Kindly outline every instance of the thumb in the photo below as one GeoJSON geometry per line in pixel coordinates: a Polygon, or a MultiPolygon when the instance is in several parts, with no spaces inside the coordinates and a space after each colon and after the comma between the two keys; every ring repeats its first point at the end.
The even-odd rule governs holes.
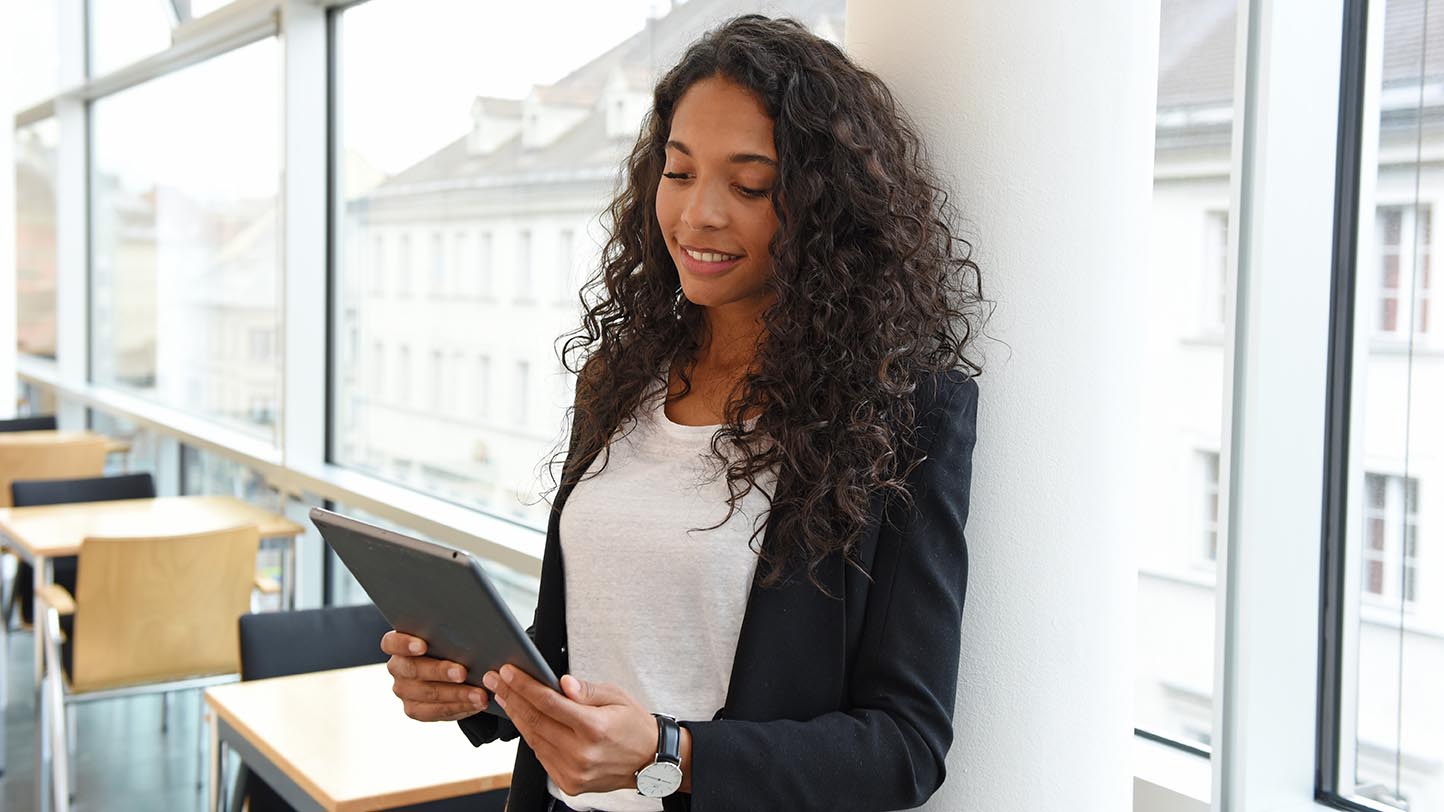
{"type": "Polygon", "coordinates": [[[617,686],[607,683],[583,680],[569,674],[563,676],[560,681],[564,694],[569,698],[578,703],[591,706],[598,706],[618,704],[634,704],[629,695],[617,686]]]}

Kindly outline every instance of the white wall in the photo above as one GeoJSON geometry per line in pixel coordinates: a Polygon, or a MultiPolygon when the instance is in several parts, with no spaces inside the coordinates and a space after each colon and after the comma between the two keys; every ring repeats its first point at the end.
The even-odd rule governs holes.
{"type": "Polygon", "coordinates": [[[984,376],[969,528],[971,568],[950,777],[926,808],[1117,812],[1132,807],[1132,734],[1135,573],[1133,516],[1126,499],[1135,489],[1136,416],[1139,382],[1125,370],[1136,369],[1144,332],[1139,292],[1146,270],[1145,236],[1152,174],[1159,4],[1150,1],[996,3],[989,0],[851,0],[846,30],[848,51],[887,80],[919,125],[967,223],[990,297],[999,302],[984,376]]]}

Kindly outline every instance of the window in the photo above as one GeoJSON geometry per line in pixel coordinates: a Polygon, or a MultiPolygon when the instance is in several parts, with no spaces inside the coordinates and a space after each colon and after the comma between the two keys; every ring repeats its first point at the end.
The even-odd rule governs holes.
{"type": "Polygon", "coordinates": [[[403,233],[398,238],[397,258],[396,265],[397,272],[396,287],[396,294],[398,298],[406,298],[410,296],[412,291],[411,264],[412,257],[411,252],[411,239],[409,234],[403,233]]]}
{"type": "Polygon", "coordinates": [[[411,355],[409,346],[402,345],[399,350],[398,365],[398,376],[396,384],[395,401],[399,403],[409,403],[411,399],[411,371],[410,367],[411,355]]]}
{"type": "Polygon", "coordinates": [[[450,266],[450,286],[453,292],[458,296],[474,295],[470,278],[469,250],[470,246],[469,235],[465,232],[458,232],[454,235],[453,244],[453,253],[450,266]]]}
{"type": "Polygon", "coordinates": [[[1150,320],[1142,373],[1144,405],[1137,435],[1148,489],[1130,497],[1145,531],[1139,550],[1134,725],[1141,732],[1197,752],[1209,752],[1212,741],[1216,597],[1224,571],[1212,565],[1225,541],[1218,501],[1222,486],[1218,450],[1227,444],[1221,428],[1230,422],[1224,387],[1230,307],[1228,242],[1234,119],[1235,41],[1240,4],[1232,0],[1163,0],[1160,13],[1159,66],[1153,154],[1154,177],[1150,241],[1153,270],[1139,304],[1159,316],[1150,320]]]}
{"type": "Polygon", "coordinates": [[[1226,323],[1231,286],[1228,270],[1228,211],[1208,211],[1204,228],[1205,244],[1202,254],[1204,271],[1203,288],[1203,326],[1206,331],[1215,333],[1223,330],[1226,323]]]}
{"type": "Polygon", "coordinates": [[[527,361],[517,361],[515,368],[514,388],[512,393],[514,406],[513,413],[513,422],[519,426],[527,425],[529,414],[530,365],[527,361]]]}
{"type": "Polygon", "coordinates": [[[528,301],[532,299],[533,294],[532,239],[532,232],[528,229],[522,229],[517,233],[516,254],[516,300],[521,301],[528,301]]]}
{"type": "Polygon", "coordinates": [[[1429,344],[1436,314],[1432,312],[1432,215],[1444,193],[1444,138],[1436,96],[1444,86],[1444,14],[1425,0],[1373,0],[1366,15],[1372,24],[1348,29],[1363,54],[1344,83],[1347,102],[1360,87],[1370,106],[1354,101],[1357,116],[1343,122],[1347,142],[1372,146],[1339,156],[1340,166],[1359,166],[1359,176],[1342,178],[1338,198],[1358,206],[1341,214],[1341,245],[1350,246],[1336,279],[1355,326],[1348,345],[1339,334],[1332,363],[1330,454],[1324,645],[1319,753],[1324,797],[1373,809],[1444,809],[1444,596],[1444,559],[1438,517],[1444,516],[1444,461],[1438,450],[1444,447],[1444,356],[1429,344]]]}
{"type": "Polygon", "coordinates": [[[478,358],[476,385],[476,408],[480,417],[485,418],[490,417],[491,381],[491,358],[487,355],[483,355],[478,358]]]}
{"type": "Polygon", "coordinates": [[[58,126],[54,119],[47,119],[15,131],[16,191],[16,268],[17,344],[20,352],[54,359],[56,355],[56,313],[57,309],[56,276],[57,244],[56,229],[57,203],[55,185],[57,165],[58,126]]]}
{"type": "Polygon", "coordinates": [[[1402,602],[1410,606],[1417,601],[1418,563],[1418,479],[1370,473],[1365,475],[1365,499],[1363,515],[1362,588],[1365,597],[1385,604],[1402,602]]]}
{"type": "Polygon", "coordinates": [[[1428,205],[1382,206],[1377,209],[1378,269],[1378,304],[1376,328],[1382,335],[1404,337],[1410,333],[1425,334],[1429,331],[1431,232],[1431,210],[1428,205]]]}
{"type": "Polygon", "coordinates": [[[260,418],[252,403],[278,398],[279,360],[257,338],[256,355],[248,355],[242,345],[248,335],[274,335],[278,328],[278,215],[280,120],[278,43],[269,38],[94,101],[91,110],[92,377],[96,383],[127,388],[171,406],[192,411],[268,439],[275,439],[272,421],[260,418]],[[186,380],[198,380],[200,390],[218,393],[198,403],[186,380]],[[197,340],[213,327],[220,333],[217,341],[197,340]]]}
{"type": "Polygon", "coordinates": [[[371,294],[376,295],[383,295],[385,291],[386,267],[386,243],[383,235],[377,234],[374,238],[373,249],[369,257],[371,270],[371,294]]]}
{"type": "Polygon", "coordinates": [[[559,233],[557,245],[557,276],[558,280],[556,300],[559,305],[570,305],[574,294],[579,286],[579,281],[574,278],[574,230],[565,227],[559,233]]]}
{"type": "Polygon", "coordinates": [[[439,298],[445,294],[446,280],[446,259],[443,244],[443,233],[436,232],[431,235],[431,267],[430,290],[431,296],[439,298]]]}
{"type": "Polygon", "coordinates": [[[443,369],[443,353],[439,350],[433,350],[431,353],[429,369],[429,395],[427,405],[434,412],[441,413],[442,409],[443,369]]]}
{"type": "Polygon", "coordinates": [[[491,298],[493,294],[493,273],[492,269],[493,257],[493,237],[491,231],[483,231],[480,236],[478,265],[477,269],[479,293],[482,298],[491,298]]]}
{"type": "Polygon", "coordinates": [[[172,26],[176,21],[170,3],[157,0],[88,0],[89,62],[90,76],[100,76],[165,49],[171,45],[172,26]]]}
{"type": "Polygon", "coordinates": [[[58,0],[27,0],[23,2],[7,4],[7,35],[5,39],[7,56],[12,55],[9,65],[24,66],[23,70],[9,70],[14,89],[12,98],[18,111],[53,96],[59,88],[59,13],[58,0]]]}
{"type": "Polygon", "coordinates": [[[370,398],[349,399],[359,374],[332,340],[330,461],[415,486],[434,481],[439,496],[543,528],[549,508],[539,498],[549,483],[538,464],[553,453],[574,388],[567,379],[552,387],[553,341],[579,324],[575,308],[579,282],[597,268],[601,250],[585,237],[599,232],[624,159],[633,145],[657,79],[697,35],[727,17],[756,10],[792,16],[838,42],[845,28],[846,0],[665,4],[645,0],[567,5],[565,35],[538,37],[521,34],[557,30],[557,8],[547,4],[489,4],[458,0],[371,0],[333,5],[335,156],[334,288],[343,291],[367,287],[368,258],[384,234],[390,276],[383,290],[334,304],[333,325],[356,324],[363,347],[381,341],[391,348],[390,374],[399,380],[403,340],[428,365],[437,349],[443,362],[439,394],[429,378],[415,379],[421,393],[411,400],[408,388],[384,404],[370,398]],[[341,419],[341,404],[358,404],[354,430],[341,419]]]}
{"type": "Polygon", "coordinates": [[[371,392],[376,399],[384,399],[386,390],[385,365],[385,351],[382,342],[376,342],[372,345],[371,392]]]}
{"type": "Polygon", "coordinates": [[[1219,485],[1219,453],[1212,451],[1201,451],[1196,453],[1202,487],[1201,486],[1200,522],[1202,541],[1201,551],[1205,560],[1212,562],[1217,560],[1219,533],[1219,510],[1220,506],[1219,485]]]}

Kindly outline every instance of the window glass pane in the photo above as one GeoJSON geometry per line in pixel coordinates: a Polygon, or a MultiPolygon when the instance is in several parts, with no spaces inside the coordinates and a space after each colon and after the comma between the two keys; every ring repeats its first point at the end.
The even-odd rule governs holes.
{"type": "Polygon", "coordinates": [[[1196,748],[1207,749],[1212,741],[1213,668],[1216,564],[1226,522],[1220,514],[1222,427],[1226,421],[1223,389],[1227,328],[1233,304],[1232,271],[1229,259],[1231,147],[1236,0],[1164,0],[1161,9],[1160,54],[1151,233],[1154,269],[1144,296],[1151,318],[1145,396],[1140,465],[1152,487],[1132,501],[1140,512],[1139,526],[1149,529],[1139,544],[1135,727],[1196,748]]]}
{"type": "Polygon", "coordinates": [[[221,421],[267,439],[275,437],[279,358],[277,297],[279,137],[278,53],[276,40],[270,38],[94,102],[92,110],[92,376],[97,383],[128,387],[164,403],[221,421]]]}
{"type": "Polygon", "coordinates": [[[16,210],[17,346],[21,352],[51,358],[56,355],[56,194],[55,190],[58,126],[53,118],[15,130],[16,182],[16,210]]]}
{"type": "Polygon", "coordinates": [[[1429,317],[1433,220],[1444,194],[1444,110],[1436,101],[1444,85],[1444,12],[1422,0],[1378,0],[1371,17],[1382,24],[1380,71],[1372,76],[1378,107],[1368,114],[1366,142],[1378,138],[1361,199],[1355,309],[1355,332],[1347,537],[1343,682],[1340,793],[1412,810],[1444,809],[1444,626],[1444,472],[1444,420],[1444,341],[1429,317]]]}
{"type": "MultiPolygon", "coordinates": [[[[480,4],[458,0],[374,0],[342,11],[338,19],[339,179],[334,347],[348,347],[353,330],[362,356],[335,352],[332,460],[539,527],[546,519],[539,465],[558,447],[574,386],[556,358],[554,341],[579,323],[578,283],[599,260],[600,214],[612,193],[622,158],[635,141],[656,79],[698,35],[723,19],[749,10],[749,3],[698,0],[676,5],[645,0],[608,3],[480,4]],[[648,13],[660,7],[671,11],[649,22],[648,13]],[[543,29],[547,37],[520,36],[543,29]]],[[[842,40],[844,0],[766,2],[769,13],[793,15],[834,41],[842,40]]]]}
{"type": "Polygon", "coordinates": [[[88,0],[89,25],[89,75],[99,76],[166,49],[171,44],[171,31],[174,20],[169,0],[88,0]]]}
{"type": "Polygon", "coordinates": [[[59,88],[59,21],[57,0],[24,0],[6,4],[6,32],[0,36],[4,51],[10,60],[6,66],[24,66],[24,70],[11,71],[13,86],[15,109],[23,109],[53,96],[59,88]]]}

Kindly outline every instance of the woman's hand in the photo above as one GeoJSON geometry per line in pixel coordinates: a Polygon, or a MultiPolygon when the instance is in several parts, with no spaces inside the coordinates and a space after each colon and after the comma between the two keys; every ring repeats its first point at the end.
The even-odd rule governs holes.
{"type": "MultiPolygon", "coordinates": [[[[587,682],[566,674],[560,679],[564,694],[555,691],[511,665],[503,666],[500,673],[488,671],[482,679],[559,788],[570,795],[636,788],[635,772],[653,761],[657,751],[658,728],[656,719],[620,688],[611,684],[587,682]]],[[[690,760],[684,759],[684,774],[690,760]]]]}
{"type": "Polygon", "coordinates": [[[462,683],[466,678],[466,668],[456,663],[423,656],[427,648],[425,640],[392,630],[381,638],[381,650],[390,655],[387,667],[394,680],[393,691],[403,702],[403,709],[408,717],[421,721],[454,721],[471,716],[485,709],[489,701],[488,691],[462,683]]]}

